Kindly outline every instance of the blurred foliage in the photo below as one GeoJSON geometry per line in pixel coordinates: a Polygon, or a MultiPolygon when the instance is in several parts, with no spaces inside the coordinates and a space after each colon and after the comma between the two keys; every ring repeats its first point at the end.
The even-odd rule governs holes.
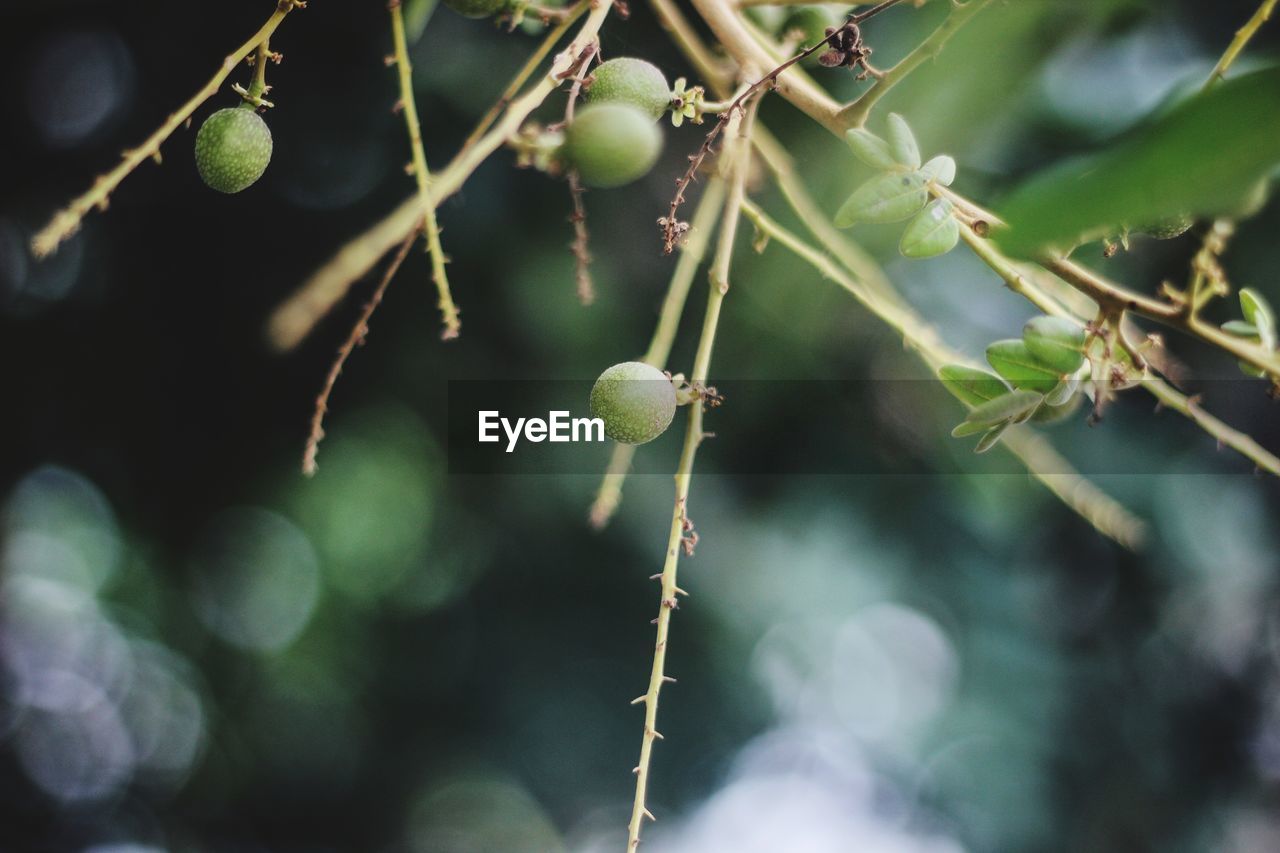
{"type": "MultiPolygon", "coordinates": [[[[463,339],[440,345],[425,257],[411,256],[337,389],[315,480],[296,474],[313,398],[367,284],[292,357],[268,355],[260,334],[267,312],[336,246],[411,193],[381,4],[312,3],[272,40],[288,59],[273,73],[277,159],[251,197],[218,198],[201,187],[182,133],[54,258],[37,265],[23,248],[41,217],[155,125],[261,17],[261,1],[174,6],[159,0],[11,0],[0,7],[0,56],[11,99],[0,132],[0,349],[5,357],[6,452],[0,459],[0,849],[20,851],[588,851],[621,849],[641,720],[628,705],[647,677],[653,613],[678,436],[644,447],[614,527],[595,535],[584,524],[595,476],[450,476],[443,444],[447,379],[583,379],[643,351],[670,271],[653,223],[704,128],[669,129],[662,163],[642,184],[587,194],[599,301],[583,310],[574,296],[565,187],[495,156],[440,213],[457,299],[466,312],[463,339]]],[[[745,233],[713,368],[726,405],[712,413],[689,508],[703,540],[683,576],[693,596],[677,613],[655,767],[649,849],[664,851],[1269,850],[1280,848],[1280,692],[1277,491],[1187,423],[1123,398],[1093,430],[1076,417],[1052,429],[1056,444],[1154,522],[1156,537],[1143,556],[1118,553],[994,453],[979,458],[948,436],[959,407],[852,301],[779,250],[750,254],[745,233]],[[744,379],[873,379],[843,405],[816,411],[759,394],[744,379]],[[767,455],[771,468],[860,470],[864,476],[754,475],[767,455]]],[[[955,157],[959,192],[992,203],[1062,157],[1092,154],[1200,80],[1254,3],[1041,0],[996,5],[884,102],[910,120],[923,151],[955,157]]],[[[444,163],[533,43],[436,8],[413,51],[429,160],[444,163]]],[[[921,262],[897,257],[902,225],[861,225],[855,234],[954,345],[980,360],[987,342],[1016,336],[1034,312],[963,250],[921,262]]],[[[875,172],[778,99],[760,113],[792,153],[829,213],[875,172]]],[[[1275,449],[1280,443],[1274,406],[1229,363],[1178,340],[1207,404],[1275,449]]],[[[1279,304],[1275,239],[1280,209],[1273,201],[1242,227],[1225,261],[1232,280],[1279,304]]],[[[604,29],[605,56],[639,55],[694,80],[642,3],[604,29]]],[[[905,54],[946,12],[935,2],[885,16],[865,33],[881,66],[905,54]]],[[[1195,233],[1107,260],[1124,281],[1184,280],[1195,233]]],[[[689,364],[702,302],[693,299],[672,362],[689,364]]],[[[840,97],[861,84],[815,69],[840,97]]],[[[761,186],[758,199],[792,226],[775,194],[761,186]]],[[[1250,52],[1275,55],[1274,24],[1250,52]]]]}

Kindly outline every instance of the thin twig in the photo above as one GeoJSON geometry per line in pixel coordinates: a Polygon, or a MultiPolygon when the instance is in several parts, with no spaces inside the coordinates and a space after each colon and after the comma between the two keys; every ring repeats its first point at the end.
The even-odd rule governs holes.
{"type": "Polygon", "coordinates": [[[432,280],[436,288],[443,325],[442,340],[456,339],[460,332],[459,310],[453,300],[445,268],[447,260],[440,242],[440,232],[435,213],[437,203],[433,199],[429,184],[429,171],[423,146],[420,123],[412,82],[412,68],[409,57],[400,0],[388,0],[388,10],[391,18],[394,44],[394,59],[397,66],[400,89],[400,101],[412,150],[414,175],[416,179],[422,218],[422,226],[431,262],[432,280]]]}
{"type": "MultiPolygon", "coordinates": [[[[762,89],[775,87],[780,75],[797,63],[812,55],[822,48],[834,44],[833,40],[839,37],[841,31],[837,29],[831,31],[827,36],[779,64],[762,77],[739,91],[737,95],[718,115],[717,122],[707,134],[697,151],[689,157],[689,165],[684,173],[676,182],[676,191],[670,203],[667,215],[659,219],[658,223],[663,233],[664,254],[670,254],[678,244],[687,226],[678,217],[678,212],[685,199],[685,192],[696,179],[697,173],[705,160],[713,151],[717,139],[731,117],[742,109],[744,103],[762,89]]],[[[857,25],[898,4],[904,0],[886,0],[861,13],[850,13],[844,25],[857,25]]]]}
{"type": "Polygon", "coordinates": [[[1248,22],[1238,30],[1228,47],[1215,66],[1201,91],[1207,91],[1224,78],[1227,72],[1251,40],[1272,15],[1280,0],[1263,0],[1259,8],[1248,22]]]}
{"type": "MultiPolygon", "coordinates": [[[[575,262],[575,280],[579,301],[585,306],[592,304],[595,298],[594,286],[590,272],[591,257],[584,199],[585,190],[576,169],[570,168],[565,175],[572,203],[572,212],[570,218],[574,231],[574,239],[570,246],[575,262]]],[[[598,46],[590,45],[583,53],[578,64],[572,71],[572,84],[567,96],[563,122],[566,127],[572,123],[576,104],[592,61],[599,58],[598,46]]]]}
{"type": "MultiPolygon", "coordinates": [[[[1144,522],[1073,470],[1048,442],[1025,427],[1015,427],[1005,433],[1002,444],[1020,460],[1034,477],[1102,534],[1128,548],[1137,547],[1144,537],[1144,522]]],[[[932,372],[949,363],[973,365],[969,359],[945,345],[933,329],[909,307],[886,303],[827,256],[773,220],[748,200],[743,206],[744,212],[761,231],[795,254],[852,295],[869,310],[896,331],[932,372]]]]}
{"type": "MultiPolygon", "coordinates": [[[[683,448],[675,477],[676,493],[661,581],[660,605],[656,622],[656,640],[648,690],[636,702],[645,704],[645,718],[640,757],[635,769],[636,785],[631,818],[628,828],[628,852],[638,849],[643,819],[653,817],[646,806],[647,787],[653,744],[659,736],[656,727],[659,699],[662,686],[671,680],[664,671],[671,615],[682,592],[677,585],[677,572],[680,552],[692,553],[694,538],[687,510],[690,481],[696,452],[704,438],[702,401],[696,400],[690,404],[683,448]]],[[[709,296],[702,330],[689,381],[692,387],[705,387],[723,300],[729,288],[729,272],[741,209],[750,157],[750,137],[756,99],[746,110],[735,111],[728,130],[731,143],[721,155],[721,168],[729,187],[710,277],[709,296]]]]}
{"type": "MultiPolygon", "coordinates": [[[[318,269],[287,299],[273,312],[268,325],[268,339],[278,350],[289,350],[298,345],[318,322],[348,291],[352,284],[371,269],[409,233],[419,226],[421,203],[416,193],[378,222],[343,245],[331,259],[318,269]]],[[[509,105],[499,121],[473,144],[460,150],[445,168],[435,174],[430,183],[434,202],[438,204],[458,190],[482,163],[516,133],[527,118],[562,82],[564,73],[587,46],[593,43],[612,6],[612,0],[597,0],[567,48],[556,56],[546,74],[534,85],[509,105]]]]}
{"type": "Polygon", "coordinates": [[[317,459],[319,444],[324,436],[323,422],[328,409],[329,399],[347,359],[358,345],[363,344],[369,331],[369,321],[376,310],[393,278],[407,257],[418,235],[415,230],[403,242],[365,306],[351,332],[339,349],[327,375],[321,391],[316,400],[309,434],[303,455],[302,472],[308,476],[314,475],[317,469],[317,459]]]}
{"type": "Polygon", "coordinates": [[[306,5],[298,0],[278,0],[276,9],[263,25],[243,44],[225,57],[218,70],[202,89],[170,115],[160,127],[138,147],[126,151],[119,165],[96,179],[91,188],[54,215],[48,224],[32,238],[32,253],[39,259],[54,253],[59,245],[78,230],[84,217],[94,209],[105,210],[111,194],[127,176],[148,159],[160,160],[160,147],[203,103],[216,94],[231,72],[273,34],[288,13],[306,5]]]}

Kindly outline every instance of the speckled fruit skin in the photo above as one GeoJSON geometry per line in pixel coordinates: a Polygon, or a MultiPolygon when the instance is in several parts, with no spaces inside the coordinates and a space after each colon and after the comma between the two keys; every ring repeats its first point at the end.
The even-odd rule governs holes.
{"type": "Polygon", "coordinates": [[[589,186],[600,188],[618,187],[636,180],[649,172],[662,152],[662,134],[650,117],[635,106],[619,103],[590,104],[580,110],[566,131],[563,153],[568,165],[576,169],[583,182],[589,186]]]}
{"type": "Polygon", "coordinates": [[[635,445],[644,444],[660,436],[671,425],[677,405],[675,389],[669,378],[655,367],[641,362],[624,362],[606,369],[597,380],[591,391],[590,404],[592,415],[603,420],[606,435],[617,442],[635,445]]]}
{"type": "Polygon", "coordinates": [[[506,0],[443,0],[444,4],[454,11],[468,18],[486,18],[501,10],[506,4],[506,0]]]}
{"type": "Polygon", "coordinates": [[[251,109],[237,107],[222,109],[210,116],[199,129],[195,145],[195,159],[200,176],[209,187],[222,193],[238,193],[255,183],[265,171],[271,159],[273,148],[272,135],[265,121],[251,109]]]}
{"type": "Polygon", "coordinates": [[[585,99],[587,103],[628,103],[642,110],[657,120],[666,112],[671,102],[671,89],[663,73],[653,64],[638,58],[624,57],[610,60],[601,64],[592,74],[592,83],[586,92],[585,99]]]}

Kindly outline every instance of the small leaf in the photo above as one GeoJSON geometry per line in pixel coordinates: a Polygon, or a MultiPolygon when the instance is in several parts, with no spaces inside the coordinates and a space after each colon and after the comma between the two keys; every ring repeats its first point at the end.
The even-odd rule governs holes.
{"type": "Polygon", "coordinates": [[[989,427],[1008,421],[1017,422],[1031,416],[1044,400],[1044,395],[1032,391],[1022,390],[1016,390],[986,402],[974,408],[966,417],[965,422],[989,427]]]}
{"type": "Polygon", "coordinates": [[[1038,316],[1029,321],[1023,328],[1023,340],[1031,354],[1044,365],[1061,374],[1073,373],[1080,368],[1084,361],[1084,351],[1086,343],[1086,332],[1080,325],[1065,318],[1045,316],[1038,316]]]}
{"type": "Polygon", "coordinates": [[[1011,389],[1001,378],[985,370],[952,364],[941,367],[938,372],[938,376],[948,391],[963,403],[969,406],[976,406],[1008,393],[1011,389]]]}
{"type": "Polygon", "coordinates": [[[1240,290],[1239,297],[1245,320],[1255,326],[1263,347],[1269,350],[1275,350],[1277,345],[1277,331],[1275,315],[1266,299],[1256,290],[1249,288],[1240,290]]]}
{"type": "Polygon", "coordinates": [[[1046,395],[1045,400],[1048,407],[1060,407],[1069,402],[1075,395],[1079,387],[1079,379],[1072,377],[1064,379],[1050,392],[1046,395]]]}
{"type": "Polygon", "coordinates": [[[986,349],[987,359],[996,372],[1013,384],[1016,388],[1032,390],[1045,395],[1053,390],[1061,379],[1061,374],[1046,366],[1031,354],[1024,341],[1015,339],[996,341],[986,349]]]}
{"type": "Polygon", "coordinates": [[[947,155],[939,155],[926,162],[921,170],[928,182],[930,180],[941,186],[950,186],[956,177],[957,167],[955,160],[947,155]]]}
{"type": "Polygon", "coordinates": [[[955,247],[959,240],[959,225],[953,216],[954,206],[949,200],[942,199],[933,202],[909,223],[900,241],[900,253],[907,258],[924,259],[945,254],[955,247]]]}
{"type": "Polygon", "coordinates": [[[923,208],[928,200],[923,178],[918,171],[905,174],[887,174],[873,179],[854,192],[846,201],[837,213],[834,222],[839,227],[848,227],[857,223],[889,223],[905,220],[923,208]]]}
{"type": "MultiPolygon", "coordinates": [[[[1078,411],[1086,395],[1079,393],[1074,393],[1064,403],[1056,405],[1045,405],[1036,410],[1031,420],[1036,423],[1049,424],[1063,420],[1078,411]]],[[[1076,390],[1080,387],[1077,381],[1076,390]]]]}
{"type": "Polygon", "coordinates": [[[997,444],[1009,425],[1006,423],[998,426],[987,432],[978,443],[975,448],[975,453],[981,454],[985,453],[997,444]]]}
{"type": "Polygon", "coordinates": [[[1222,330],[1233,335],[1258,341],[1260,338],[1257,327],[1251,323],[1243,320],[1233,320],[1225,323],[1221,326],[1222,330]]]}
{"type": "Polygon", "coordinates": [[[846,132],[845,139],[856,157],[867,165],[879,171],[901,171],[902,167],[893,157],[885,140],[862,128],[853,128],[846,132]]]}
{"type": "Polygon", "coordinates": [[[907,168],[913,170],[918,170],[921,166],[921,156],[916,139],[910,127],[902,116],[892,112],[888,117],[887,139],[889,150],[896,161],[907,168]]]}
{"type": "Polygon", "coordinates": [[[967,421],[963,421],[951,431],[951,436],[957,438],[962,438],[988,431],[991,427],[991,424],[981,423],[975,423],[967,421]]]}

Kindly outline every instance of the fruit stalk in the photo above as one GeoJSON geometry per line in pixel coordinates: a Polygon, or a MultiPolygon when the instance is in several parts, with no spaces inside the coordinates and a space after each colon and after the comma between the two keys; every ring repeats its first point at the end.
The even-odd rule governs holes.
{"type": "Polygon", "coordinates": [[[202,89],[167,118],[165,122],[139,146],[125,152],[121,161],[115,168],[97,178],[90,189],[54,215],[48,224],[32,238],[31,249],[36,258],[43,258],[53,253],[61,244],[78,230],[85,216],[96,208],[101,210],[107,207],[110,195],[128,175],[149,158],[160,159],[160,147],[203,103],[216,94],[229,75],[243,60],[274,33],[289,12],[303,4],[296,0],[278,0],[276,9],[256,33],[224,59],[219,69],[202,89]]]}
{"type": "Polygon", "coordinates": [[[401,0],[390,0],[388,8],[391,19],[394,47],[394,57],[398,72],[402,110],[412,149],[414,175],[416,179],[422,218],[422,228],[426,241],[432,269],[432,279],[437,291],[439,308],[444,328],[440,338],[447,340],[457,338],[460,332],[459,310],[453,300],[445,268],[446,259],[440,242],[438,225],[435,213],[436,203],[433,199],[429,183],[429,172],[422,141],[421,128],[412,85],[412,68],[409,57],[401,4],[401,0]]]}

